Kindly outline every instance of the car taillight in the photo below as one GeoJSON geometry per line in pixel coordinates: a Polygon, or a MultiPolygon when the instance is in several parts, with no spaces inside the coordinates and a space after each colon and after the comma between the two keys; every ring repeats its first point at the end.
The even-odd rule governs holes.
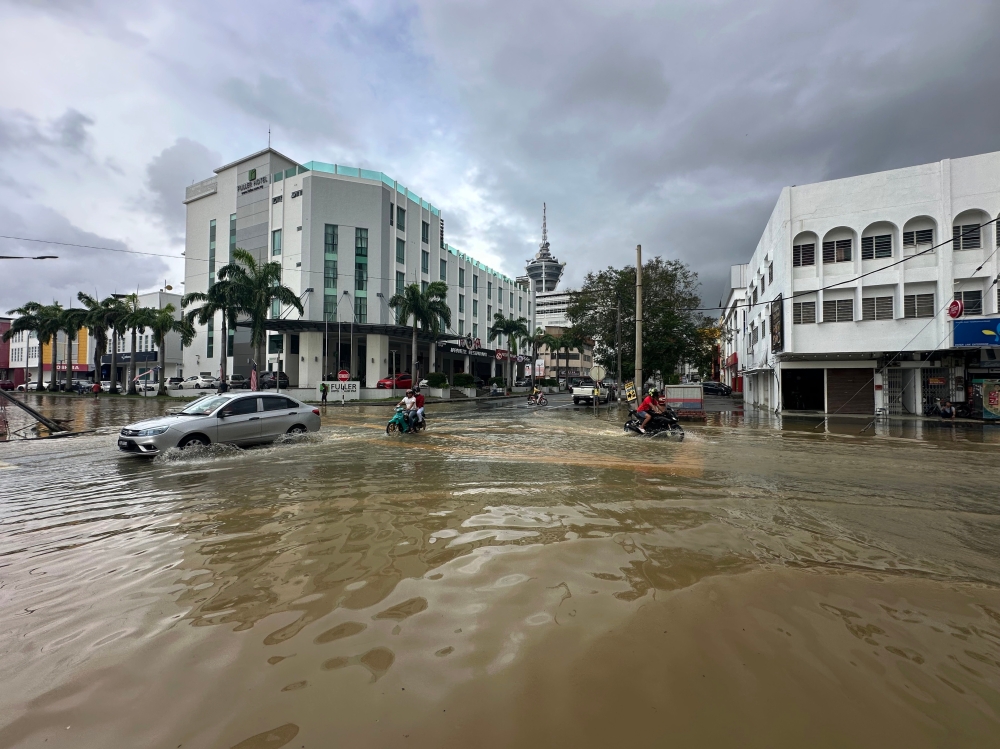
{"type": "Polygon", "coordinates": [[[317,408],[315,408],[311,411],[316,415],[320,415],[320,410],[317,408]]]}

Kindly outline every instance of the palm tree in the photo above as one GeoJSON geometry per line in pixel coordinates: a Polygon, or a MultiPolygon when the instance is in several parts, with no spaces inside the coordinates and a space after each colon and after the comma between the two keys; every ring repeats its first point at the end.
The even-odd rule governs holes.
{"type": "Polygon", "coordinates": [[[107,348],[108,340],[109,316],[118,300],[113,297],[108,297],[100,301],[83,292],[79,292],[76,297],[84,306],[87,312],[85,324],[95,342],[94,353],[94,376],[95,382],[100,382],[101,364],[101,357],[107,348]]]}
{"type": "Polygon", "coordinates": [[[127,315],[127,309],[119,296],[113,296],[101,303],[108,303],[105,315],[107,326],[111,331],[112,337],[110,371],[110,382],[109,393],[118,394],[118,382],[117,363],[118,345],[127,329],[126,321],[127,315]]]}
{"type": "Polygon", "coordinates": [[[448,288],[446,282],[438,281],[429,284],[425,290],[421,291],[420,286],[415,283],[404,288],[402,293],[395,294],[388,302],[389,307],[396,311],[398,323],[405,324],[409,318],[413,317],[412,328],[411,355],[413,367],[412,377],[414,382],[419,383],[419,375],[417,363],[417,336],[418,324],[425,330],[437,331],[439,327],[439,320],[446,326],[451,326],[451,311],[446,302],[448,288]]]}
{"type": "Polygon", "coordinates": [[[131,339],[130,358],[128,370],[128,377],[127,394],[133,395],[137,394],[136,381],[137,363],[136,359],[137,333],[143,333],[150,323],[151,315],[154,311],[150,308],[141,307],[137,293],[133,293],[126,296],[122,300],[125,308],[122,323],[124,329],[131,331],[131,339]]]}
{"type": "Polygon", "coordinates": [[[41,359],[43,346],[51,343],[50,356],[51,369],[49,391],[57,390],[56,378],[58,333],[61,328],[61,317],[64,310],[59,302],[55,302],[50,305],[43,305],[38,308],[39,327],[36,332],[39,340],[39,388],[41,388],[41,382],[42,364],[41,359]]]}
{"type": "MultiPolygon", "coordinates": [[[[9,341],[16,334],[23,332],[29,334],[33,332],[38,336],[42,323],[38,313],[43,306],[36,302],[28,302],[18,308],[9,310],[7,314],[16,316],[9,329],[3,335],[3,341],[9,341]]],[[[41,354],[39,350],[38,367],[38,386],[40,389],[43,376],[43,364],[41,354]]]]}
{"type": "MultiPolygon", "coordinates": [[[[582,349],[587,341],[583,333],[579,328],[573,327],[565,330],[557,339],[560,350],[566,350],[567,376],[567,389],[569,389],[569,354],[571,350],[577,351],[580,357],[580,366],[582,375],[582,349]]],[[[557,361],[557,382],[558,380],[558,359],[557,361]]]]}
{"type": "MultiPolygon", "coordinates": [[[[191,310],[185,314],[185,320],[189,326],[196,320],[199,325],[205,325],[214,319],[217,313],[222,313],[221,331],[220,378],[225,381],[227,376],[228,338],[228,330],[235,330],[239,310],[233,298],[234,286],[231,280],[223,280],[215,283],[205,292],[192,292],[184,295],[181,300],[181,306],[185,308],[193,302],[202,302],[201,306],[191,310]]],[[[182,345],[189,345],[189,342],[182,345]]]]}
{"type": "Polygon", "coordinates": [[[165,340],[168,333],[173,332],[181,333],[181,347],[190,345],[195,335],[195,330],[189,319],[183,317],[179,320],[174,318],[176,308],[169,303],[161,309],[151,311],[149,326],[153,334],[158,353],[159,383],[157,396],[166,396],[165,357],[165,340]]]}
{"type": "Polygon", "coordinates": [[[526,340],[532,345],[531,378],[532,390],[535,386],[535,362],[538,356],[538,350],[542,347],[547,347],[551,352],[558,345],[558,341],[556,337],[545,332],[543,328],[537,327],[535,333],[526,340]]]}
{"type": "Polygon", "coordinates": [[[59,323],[61,331],[66,334],[66,391],[70,392],[72,381],[73,366],[72,353],[72,343],[77,337],[79,330],[87,324],[88,310],[81,308],[70,308],[62,311],[59,323]]]}
{"type": "Polygon", "coordinates": [[[490,342],[503,336],[507,339],[508,349],[508,359],[512,368],[519,339],[528,338],[527,321],[524,317],[516,319],[504,317],[503,312],[496,312],[494,316],[494,321],[488,330],[490,342]]]}
{"type": "Polygon", "coordinates": [[[232,281],[232,293],[231,300],[235,309],[250,318],[248,322],[251,332],[251,342],[259,367],[264,359],[264,345],[268,313],[274,300],[286,306],[294,307],[301,315],[305,311],[298,296],[289,288],[281,284],[281,265],[277,262],[258,262],[251,253],[241,248],[235,248],[231,254],[231,261],[217,272],[220,281],[232,281]]]}

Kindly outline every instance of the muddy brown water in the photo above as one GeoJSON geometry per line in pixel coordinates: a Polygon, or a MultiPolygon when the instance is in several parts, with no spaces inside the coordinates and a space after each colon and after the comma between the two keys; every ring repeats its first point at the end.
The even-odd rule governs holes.
{"type": "Polygon", "coordinates": [[[243,451],[223,448],[146,460],[119,455],[113,446],[117,426],[163,406],[141,401],[102,404],[38,397],[45,407],[98,432],[71,439],[4,443],[0,452],[0,747],[137,747],[516,746],[985,747],[1000,744],[1000,544],[998,439],[981,427],[883,425],[859,435],[863,422],[715,415],[680,443],[625,437],[619,425],[570,409],[437,410],[428,431],[412,438],[384,435],[384,409],[328,410],[321,433],[299,442],[243,451]]]}

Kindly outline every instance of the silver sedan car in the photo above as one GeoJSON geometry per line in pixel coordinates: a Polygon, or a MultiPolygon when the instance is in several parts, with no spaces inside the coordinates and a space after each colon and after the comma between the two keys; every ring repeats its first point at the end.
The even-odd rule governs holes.
{"type": "Polygon", "coordinates": [[[243,446],[271,442],[283,435],[318,431],[320,427],[320,411],[282,394],[252,393],[209,395],[191,403],[180,412],[131,424],[122,429],[118,438],[118,449],[124,452],[153,456],[173,447],[203,446],[218,442],[243,446]]]}

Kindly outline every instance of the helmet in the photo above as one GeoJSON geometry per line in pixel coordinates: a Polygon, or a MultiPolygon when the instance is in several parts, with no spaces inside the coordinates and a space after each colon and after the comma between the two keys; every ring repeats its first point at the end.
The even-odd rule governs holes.
{"type": "Polygon", "coordinates": [[[419,386],[412,388],[412,392],[417,393],[421,392],[420,391],[420,387],[419,386]]]}
{"type": "Polygon", "coordinates": [[[412,394],[414,391],[412,388],[411,389],[407,389],[406,393],[408,394],[412,394]]]}
{"type": "Polygon", "coordinates": [[[652,396],[658,395],[658,390],[655,388],[651,388],[648,392],[649,395],[652,396]]]}

